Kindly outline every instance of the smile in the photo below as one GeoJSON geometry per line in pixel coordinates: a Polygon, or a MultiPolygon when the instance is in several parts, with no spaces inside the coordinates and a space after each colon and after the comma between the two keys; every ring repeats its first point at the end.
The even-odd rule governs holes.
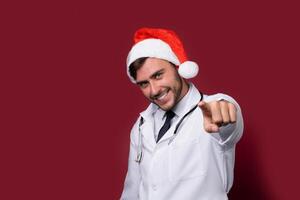
{"type": "Polygon", "coordinates": [[[166,96],[168,93],[168,91],[166,91],[161,94],[160,95],[160,96],[155,99],[159,100],[163,100],[166,96]]]}
{"type": "Polygon", "coordinates": [[[163,92],[158,95],[160,96],[155,97],[153,100],[158,104],[162,104],[166,103],[168,99],[167,98],[168,95],[170,90],[168,89],[163,92]]]}

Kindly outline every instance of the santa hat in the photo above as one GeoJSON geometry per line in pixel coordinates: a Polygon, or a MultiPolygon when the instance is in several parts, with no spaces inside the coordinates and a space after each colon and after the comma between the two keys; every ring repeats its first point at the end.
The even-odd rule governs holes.
{"type": "Polygon", "coordinates": [[[131,77],[129,70],[129,66],[136,60],[143,57],[149,57],[163,59],[168,61],[179,67],[178,68],[178,72],[181,77],[187,79],[195,77],[198,73],[199,69],[198,65],[194,62],[188,60],[181,41],[174,31],[170,30],[163,29],[147,28],[141,28],[135,32],[134,39],[134,45],[131,49],[128,55],[127,60],[127,73],[131,81],[135,83],[134,77],[131,77]]]}

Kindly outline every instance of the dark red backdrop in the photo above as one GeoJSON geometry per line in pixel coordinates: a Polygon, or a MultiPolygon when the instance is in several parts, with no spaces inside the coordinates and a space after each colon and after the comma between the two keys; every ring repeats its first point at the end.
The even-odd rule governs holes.
{"type": "Polygon", "coordinates": [[[200,75],[192,81],[204,92],[209,94],[223,92],[235,97],[242,107],[245,121],[245,133],[237,148],[235,182],[230,195],[231,199],[270,199],[298,199],[299,163],[299,133],[298,129],[299,75],[299,8],[295,3],[284,1],[186,1],[180,2],[154,1],[148,2],[136,1],[55,1],[19,1],[1,2],[0,8],[1,32],[1,65],[0,156],[0,200],[21,199],[108,199],[119,199],[126,171],[130,129],[138,114],[147,104],[145,99],[135,86],[131,84],[125,73],[125,60],[131,44],[131,39],[134,31],[142,26],[173,28],[182,38],[189,56],[201,65],[200,75]]]}

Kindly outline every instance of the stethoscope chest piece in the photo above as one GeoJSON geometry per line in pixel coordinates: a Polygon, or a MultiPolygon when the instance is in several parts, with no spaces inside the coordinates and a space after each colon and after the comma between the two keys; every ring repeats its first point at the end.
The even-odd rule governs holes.
{"type": "Polygon", "coordinates": [[[135,161],[140,164],[142,160],[143,155],[142,152],[139,152],[137,156],[135,161]]]}

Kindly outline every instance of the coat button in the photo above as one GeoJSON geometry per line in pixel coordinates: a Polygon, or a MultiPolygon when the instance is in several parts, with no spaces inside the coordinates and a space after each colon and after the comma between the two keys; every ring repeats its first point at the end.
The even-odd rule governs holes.
{"type": "Polygon", "coordinates": [[[152,188],[155,192],[157,189],[157,185],[153,184],[152,187],[152,188]]]}

